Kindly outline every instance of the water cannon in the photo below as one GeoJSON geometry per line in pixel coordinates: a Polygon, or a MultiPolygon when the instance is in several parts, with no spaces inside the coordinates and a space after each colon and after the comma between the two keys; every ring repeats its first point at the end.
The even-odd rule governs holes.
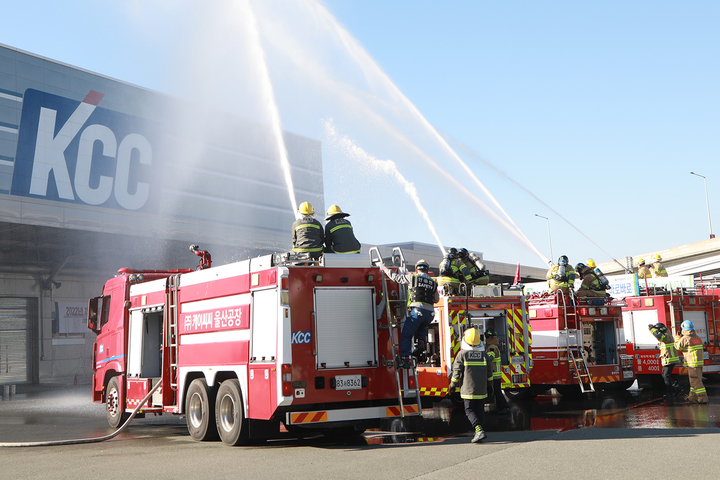
{"type": "Polygon", "coordinates": [[[199,245],[194,244],[189,247],[191,252],[200,257],[200,264],[197,270],[203,270],[201,269],[211,268],[211,264],[212,262],[210,253],[204,250],[199,250],[199,245]]]}

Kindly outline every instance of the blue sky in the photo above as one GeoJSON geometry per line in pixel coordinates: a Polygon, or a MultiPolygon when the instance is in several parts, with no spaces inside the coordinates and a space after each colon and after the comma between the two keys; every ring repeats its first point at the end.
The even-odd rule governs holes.
{"type": "MultiPolygon", "coordinates": [[[[720,4],[713,2],[576,2],[554,1],[518,2],[463,1],[449,2],[327,0],[321,3],[270,0],[253,4],[284,129],[323,141],[326,204],[337,203],[349,213],[362,243],[381,244],[415,240],[433,244],[437,241],[400,184],[349,154],[328,134],[327,121],[371,158],[394,161],[400,173],[413,183],[442,244],[482,251],[489,260],[543,266],[536,249],[549,257],[547,222],[534,214],[549,217],[554,257],[567,253],[573,263],[592,257],[601,262],[708,239],[709,229],[703,180],[688,173],[692,170],[707,177],[712,221],[719,227],[720,141],[720,36],[717,32],[720,4]],[[508,177],[458,147],[460,157],[524,233],[534,249],[508,230],[464,191],[472,192],[494,211],[498,210],[428,129],[428,125],[462,143],[508,177]],[[427,163],[431,157],[452,180],[427,163]],[[338,23],[320,20],[326,10],[338,23]]],[[[215,24],[200,1],[148,2],[32,1],[1,3],[5,22],[0,38],[2,43],[151,89],[183,96],[182,77],[204,71],[198,79],[206,96],[217,90],[241,97],[233,88],[249,70],[227,68],[233,61],[221,55],[216,64],[193,64],[211,49],[225,52],[229,43],[243,41],[231,33],[244,23],[226,26],[228,34],[217,41],[202,25],[215,24]],[[197,57],[186,54],[193,45],[201,47],[197,57]]],[[[238,100],[234,110],[242,114],[244,102],[238,100]]]]}

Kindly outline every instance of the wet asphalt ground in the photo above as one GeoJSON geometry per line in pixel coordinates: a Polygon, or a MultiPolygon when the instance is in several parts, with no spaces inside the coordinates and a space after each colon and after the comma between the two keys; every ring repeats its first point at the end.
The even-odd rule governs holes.
{"type": "MultiPolygon", "coordinates": [[[[424,418],[419,423],[388,422],[358,437],[332,440],[318,434],[299,439],[290,437],[250,446],[231,448],[219,442],[198,443],[189,438],[183,417],[165,415],[136,420],[112,441],[82,445],[0,449],[0,478],[76,478],[122,472],[122,478],[316,478],[463,478],[482,478],[489,470],[500,469],[494,477],[545,478],[559,475],[586,478],[663,478],[677,476],[713,479],[720,478],[720,383],[706,383],[711,402],[707,405],[667,404],[659,392],[636,390],[599,394],[596,398],[573,400],[547,394],[531,400],[510,402],[510,415],[486,414],[487,439],[479,445],[470,444],[470,427],[462,411],[445,400],[424,411],[424,418]]],[[[60,440],[101,437],[114,431],[106,424],[104,406],[92,403],[88,387],[42,389],[36,386],[27,391],[18,386],[17,395],[0,400],[0,443],[60,440]]]]}

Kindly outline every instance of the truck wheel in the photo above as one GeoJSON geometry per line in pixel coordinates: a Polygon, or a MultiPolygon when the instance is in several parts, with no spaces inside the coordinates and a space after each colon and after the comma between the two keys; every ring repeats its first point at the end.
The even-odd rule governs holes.
{"type": "Polygon", "coordinates": [[[506,397],[511,400],[519,400],[524,398],[530,394],[530,388],[516,388],[514,389],[506,389],[503,391],[506,397]]]}
{"type": "Polygon", "coordinates": [[[109,425],[114,428],[118,428],[129,418],[130,414],[125,412],[123,407],[120,403],[119,377],[112,377],[108,384],[106,392],[106,415],[109,425]]]}
{"type": "Polygon", "coordinates": [[[247,426],[244,421],[244,409],[242,399],[242,395],[238,379],[230,379],[223,382],[218,390],[215,408],[215,417],[217,429],[221,440],[228,445],[235,446],[246,443],[248,437],[247,426]]]}
{"type": "Polygon", "coordinates": [[[204,378],[199,378],[192,381],[187,392],[185,409],[186,413],[186,421],[190,435],[195,441],[207,441],[217,439],[217,431],[214,420],[215,403],[212,398],[206,382],[204,378]]]}

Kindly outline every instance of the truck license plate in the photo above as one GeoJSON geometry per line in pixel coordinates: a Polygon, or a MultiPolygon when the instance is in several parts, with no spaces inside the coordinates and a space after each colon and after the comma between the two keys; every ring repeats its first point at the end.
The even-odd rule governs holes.
{"type": "Polygon", "coordinates": [[[335,390],[348,390],[361,389],[362,387],[361,375],[342,375],[338,376],[335,376],[335,390]]]}

